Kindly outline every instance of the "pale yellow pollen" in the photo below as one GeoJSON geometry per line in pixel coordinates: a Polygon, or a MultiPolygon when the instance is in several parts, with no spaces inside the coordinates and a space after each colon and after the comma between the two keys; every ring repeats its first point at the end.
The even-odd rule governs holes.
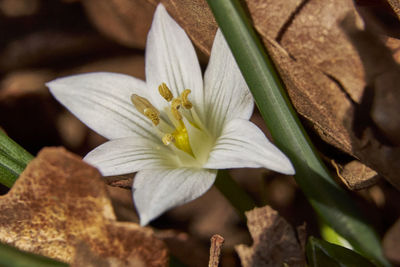
{"type": "Polygon", "coordinates": [[[169,88],[168,87],[165,83],[162,83],[158,88],[160,94],[165,100],[169,102],[173,99],[173,95],[169,88]]]}
{"type": "Polygon", "coordinates": [[[185,89],[181,94],[181,98],[182,106],[186,109],[191,109],[193,105],[192,104],[188,99],[188,95],[192,92],[191,91],[190,89],[185,89]]]}
{"type": "Polygon", "coordinates": [[[131,100],[136,109],[152,121],[154,125],[158,125],[160,121],[159,112],[146,98],[145,98],[135,94],[131,95],[131,100]]]}
{"type": "Polygon", "coordinates": [[[165,134],[162,138],[162,143],[163,141],[164,145],[168,145],[172,142],[176,140],[173,139],[175,139],[173,135],[168,133],[169,134],[165,134]]]}
{"type": "Polygon", "coordinates": [[[144,115],[152,121],[155,126],[157,126],[159,124],[160,120],[158,112],[156,109],[149,108],[145,108],[147,109],[144,109],[144,115]]]}
{"type": "Polygon", "coordinates": [[[180,112],[179,113],[179,109],[181,105],[181,100],[180,98],[176,98],[172,100],[171,105],[171,112],[175,119],[179,121],[182,120],[182,116],[180,112]]]}

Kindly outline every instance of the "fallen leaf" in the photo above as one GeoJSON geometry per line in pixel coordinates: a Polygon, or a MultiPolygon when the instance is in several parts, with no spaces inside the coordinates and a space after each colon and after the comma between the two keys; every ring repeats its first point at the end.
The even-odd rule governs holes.
{"type": "Polygon", "coordinates": [[[80,244],[85,244],[92,254],[108,262],[117,262],[118,264],[111,266],[138,266],[139,263],[145,266],[166,266],[167,260],[167,253],[163,242],[155,238],[151,230],[132,223],[117,222],[104,184],[98,171],[85,163],[78,157],[61,148],[45,148],[38,155],[26,168],[9,192],[0,198],[0,241],[14,246],[23,250],[39,254],[69,263],[74,262],[80,244]]]}
{"type": "Polygon", "coordinates": [[[399,20],[400,20],[400,1],[398,0],[387,0],[388,4],[389,3],[393,10],[396,14],[397,15],[399,20]]]}
{"type": "Polygon", "coordinates": [[[102,32],[113,39],[125,45],[137,48],[144,48],[146,40],[147,33],[150,27],[155,7],[147,2],[146,0],[137,0],[133,1],[129,0],[115,0],[111,1],[107,0],[81,0],[82,3],[95,26],[102,32]]]}
{"type": "Polygon", "coordinates": [[[338,176],[346,186],[352,190],[359,190],[363,189],[368,188],[376,183],[379,178],[376,172],[370,168],[356,160],[354,160],[344,165],[338,164],[332,160],[331,163],[335,168],[338,176]]]}
{"type": "MultiPolygon", "coordinates": [[[[394,58],[393,53],[381,39],[369,29],[362,30],[357,27],[354,16],[348,14],[340,24],[355,48],[362,62],[366,85],[364,91],[362,100],[360,102],[360,106],[370,109],[369,113],[373,122],[379,130],[375,128],[375,135],[380,134],[381,142],[398,145],[400,144],[400,123],[394,119],[400,111],[398,103],[400,99],[400,67],[394,58]]],[[[359,120],[356,113],[355,121],[359,120]]],[[[393,39],[392,45],[396,43],[393,39]]]]}
{"type": "MultiPolygon", "coordinates": [[[[217,30],[217,25],[213,15],[211,11],[208,6],[207,2],[203,0],[161,0],[170,14],[177,20],[182,28],[191,30],[186,32],[192,40],[195,40],[197,47],[204,53],[208,56],[213,42],[214,36],[217,30]]],[[[155,1],[153,0],[146,0],[149,1],[155,1]]]]}
{"type": "Polygon", "coordinates": [[[286,221],[286,220],[279,216],[278,212],[268,206],[260,208],[256,208],[246,213],[248,227],[253,240],[253,244],[250,248],[246,245],[239,245],[235,247],[236,250],[239,255],[243,267],[257,266],[261,267],[266,266],[284,266],[285,263],[289,266],[305,266],[305,258],[301,244],[298,241],[294,230],[286,221]]]}

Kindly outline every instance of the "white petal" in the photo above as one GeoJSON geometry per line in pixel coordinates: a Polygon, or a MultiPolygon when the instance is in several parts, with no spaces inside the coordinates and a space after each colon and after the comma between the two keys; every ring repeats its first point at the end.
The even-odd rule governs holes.
{"type": "Polygon", "coordinates": [[[151,122],[136,110],[131,102],[130,98],[133,93],[146,97],[146,84],[142,81],[127,75],[112,73],[102,73],[93,73],[76,75],[54,80],[46,84],[55,98],[60,102],[84,123],[101,135],[109,139],[115,139],[130,136],[134,132],[142,136],[147,136],[157,138],[150,129],[152,129],[151,122]]]}
{"type": "Polygon", "coordinates": [[[153,170],[146,170],[138,172],[134,179],[133,190],[133,194],[134,202],[140,217],[140,221],[141,225],[145,225],[152,220],[171,208],[188,202],[202,195],[211,187],[215,180],[216,174],[215,170],[194,169],[186,168],[181,168],[177,169],[153,170]]]}
{"type": "Polygon", "coordinates": [[[84,159],[88,163],[98,168],[104,176],[117,175],[131,173],[145,169],[153,169],[171,167],[176,167],[178,163],[175,155],[168,146],[163,145],[161,141],[157,142],[138,136],[130,137],[112,140],[101,145],[87,154],[84,159]]]}
{"type": "Polygon", "coordinates": [[[208,161],[203,168],[219,169],[248,167],[253,168],[258,168],[262,167],[286,174],[291,175],[295,172],[290,160],[276,147],[269,141],[258,127],[249,121],[241,119],[236,119],[227,123],[224,128],[222,134],[218,139],[213,150],[210,154],[208,161]]]}
{"type": "Polygon", "coordinates": [[[153,95],[153,102],[160,108],[168,103],[158,94],[158,87],[162,82],[166,83],[176,97],[185,89],[190,89],[192,92],[190,100],[197,106],[202,105],[203,97],[203,84],[201,71],[194,48],[190,40],[184,31],[169,15],[162,4],[158,4],[150,31],[148,35],[146,49],[146,80],[149,90],[153,95]]]}
{"type": "Polygon", "coordinates": [[[204,79],[205,87],[204,91],[205,103],[204,109],[200,111],[203,119],[205,119],[209,129],[213,130],[214,134],[218,134],[225,122],[236,118],[249,119],[252,113],[254,105],[252,96],[246,84],[242,75],[232,54],[220,30],[218,30],[215,37],[208,66],[206,70],[204,79]]]}

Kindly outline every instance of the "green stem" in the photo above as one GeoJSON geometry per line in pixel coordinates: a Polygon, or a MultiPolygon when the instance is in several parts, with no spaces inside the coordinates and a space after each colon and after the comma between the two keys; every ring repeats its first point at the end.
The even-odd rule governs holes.
{"type": "Polygon", "coordinates": [[[296,171],[295,179],[315,210],[335,231],[348,240],[357,251],[383,265],[391,266],[383,255],[378,237],[371,226],[366,223],[352,200],[344,190],[334,182],[329,173],[316,152],[298,118],[289,100],[279,77],[275,70],[271,61],[257,35],[251,25],[246,13],[238,0],[207,0],[210,7],[230,47],[242,73],[255,99],[257,105],[278,147],[291,159],[296,171]]]}
{"type": "Polygon", "coordinates": [[[8,187],[11,187],[30,161],[33,159],[33,156],[11,139],[3,132],[0,129],[0,183],[8,187]]]}
{"type": "Polygon", "coordinates": [[[242,219],[246,220],[244,213],[249,210],[253,209],[256,205],[253,199],[238,185],[236,181],[232,179],[227,170],[219,170],[216,178],[215,185],[237,211],[239,215],[242,219]]]}
{"type": "Polygon", "coordinates": [[[19,267],[60,267],[65,267],[69,266],[68,264],[52,259],[42,256],[19,250],[16,248],[0,243],[0,266],[19,267]]]}

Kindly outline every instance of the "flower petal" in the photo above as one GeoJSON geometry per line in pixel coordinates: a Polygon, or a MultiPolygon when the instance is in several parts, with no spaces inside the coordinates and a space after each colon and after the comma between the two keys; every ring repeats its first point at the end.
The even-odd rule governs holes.
{"type": "Polygon", "coordinates": [[[176,157],[169,147],[162,144],[161,141],[157,142],[138,136],[130,137],[112,140],[105,143],[99,146],[87,154],[84,159],[88,163],[98,168],[104,176],[118,175],[130,173],[145,169],[152,169],[172,167],[176,167],[178,159],[176,157]]]}
{"type": "Polygon", "coordinates": [[[192,97],[191,101],[197,106],[202,105],[203,99],[203,84],[201,71],[194,48],[190,40],[184,31],[169,15],[162,4],[159,4],[157,8],[153,19],[153,23],[149,32],[147,40],[146,53],[146,80],[149,90],[152,94],[152,99],[155,105],[160,108],[168,103],[158,94],[158,87],[161,83],[165,82],[176,98],[184,89],[192,89],[192,97]]]}
{"type": "Polygon", "coordinates": [[[213,129],[217,135],[222,128],[224,123],[235,118],[249,119],[252,113],[254,105],[253,98],[245,82],[243,77],[231,52],[220,30],[218,30],[215,37],[208,66],[206,70],[204,79],[205,87],[204,91],[205,103],[204,109],[201,111],[203,120],[204,118],[209,129],[213,129]]]}
{"type": "Polygon", "coordinates": [[[146,136],[154,138],[158,138],[153,134],[151,122],[137,111],[131,102],[130,98],[133,93],[146,97],[146,84],[142,81],[127,75],[112,73],[100,73],[93,73],[76,75],[54,80],[46,84],[55,98],[60,102],[84,123],[101,135],[109,139],[113,139],[131,136],[133,131],[141,136],[146,136]]]}
{"type": "Polygon", "coordinates": [[[235,119],[227,123],[224,128],[222,134],[217,141],[213,150],[210,154],[208,161],[203,168],[217,169],[238,168],[248,167],[253,168],[258,168],[262,167],[286,174],[291,175],[295,173],[294,169],[289,159],[276,147],[269,141],[258,127],[249,121],[241,119],[235,119]]]}
{"type": "Polygon", "coordinates": [[[216,170],[209,170],[185,168],[177,169],[151,170],[145,170],[138,172],[134,179],[133,190],[133,194],[134,202],[140,217],[140,224],[145,225],[164,212],[176,206],[181,205],[201,196],[211,187],[215,180],[216,174],[216,170]]]}

